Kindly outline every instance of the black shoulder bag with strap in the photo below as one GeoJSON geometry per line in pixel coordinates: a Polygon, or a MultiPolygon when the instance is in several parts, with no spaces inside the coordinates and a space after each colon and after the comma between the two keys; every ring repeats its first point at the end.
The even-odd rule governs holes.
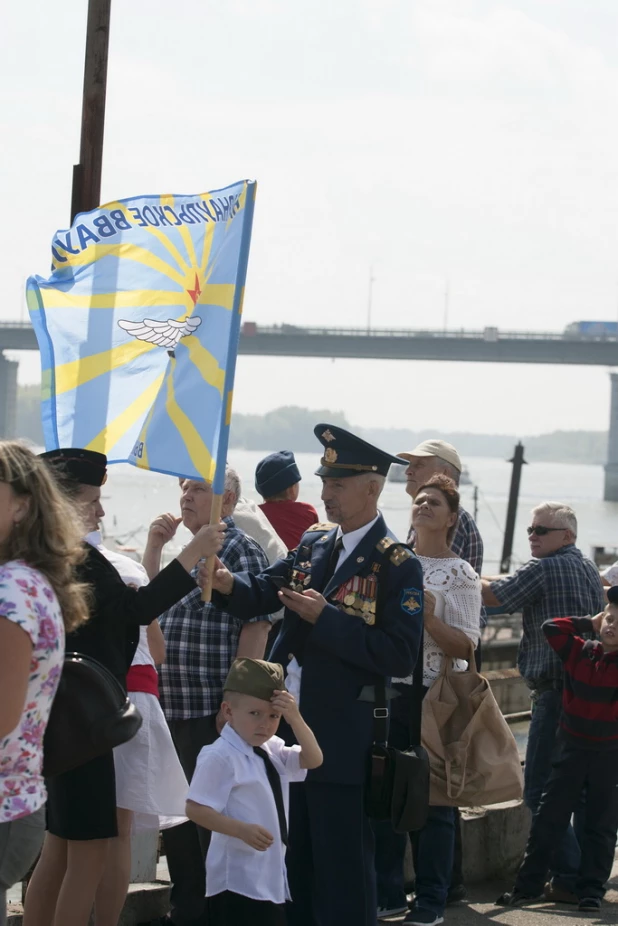
{"type": "MultiPolygon", "coordinates": [[[[421,628],[418,657],[413,673],[411,714],[409,720],[409,740],[411,744],[404,752],[388,745],[388,730],[389,712],[385,679],[381,676],[375,682],[374,739],[370,753],[365,798],[365,811],[370,818],[378,820],[390,820],[394,830],[400,833],[420,830],[426,822],[429,806],[429,762],[427,754],[421,745],[421,719],[423,692],[422,670],[423,632],[421,628]]],[[[378,581],[378,588],[376,608],[376,626],[378,625],[384,609],[388,578],[382,575],[378,581]]]]}
{"type": "Polygon", "coordinates": [[[52,777],[64,773],[108,752],[135,736],[142,724],[142,715],[129,699],[121,684],[106,667],[91,657],[76,653],[67,653],[57,692],[52,707],[44,737],[43,776],[52,777]]]}

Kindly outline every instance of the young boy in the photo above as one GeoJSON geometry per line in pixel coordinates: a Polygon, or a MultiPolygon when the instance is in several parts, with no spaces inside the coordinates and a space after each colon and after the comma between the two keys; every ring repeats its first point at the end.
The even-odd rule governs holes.
{"type": "Polygon", "coordinates": [[[282,665],[254,659],[235,659],[225,682],[222,709],[226,723],[217,742],[201,749],[189,791],[185,812],[190,819],[213,833],[206,861],[206,895],[209,899],[209,925],[214,926],[234,926],[247,923],[253,926],[285,926],[284,903],[290,899],[285,866],[289,782],[304,781],[307,770],[322,765],[322,753],[312,732],[302,718],[295,700],[285,689],[282,665]],[[299,745],[288,747],[275,735],[282,715],[292,729],[299,745]]]}
{"type": "Polygon", "coordinates": [[[289,550],[295,549],[299,544],[302,536],[307,529],[319,521],[318,513],[312,505],[298,501],[301,475],[292,452],[283,450],[269,455],[258,463],[255,474],[255,485],[257,491],[265,501],[259,506],[289,550]]]}
{"type": "Polygon", "coordinates": [[[553,769],[533,822],[524,858],[512,892],[501,896],[497,903],[509,906],[519,906],[542,899],[542,891],[553,848],[559,841],[585,788],[585,828],[581,842],[581,859],[576,889],[580,910],[599,911],[613,863],[618,825],[618,586],[608,589],[608,606],[594,618],[559,618],[545,622],[543,629],[549,643],[564,662],[564,684],[561,720],[553,769]],[[601,641],[585,640],[579,635],[593,631],[599,634],[601,641]]]}

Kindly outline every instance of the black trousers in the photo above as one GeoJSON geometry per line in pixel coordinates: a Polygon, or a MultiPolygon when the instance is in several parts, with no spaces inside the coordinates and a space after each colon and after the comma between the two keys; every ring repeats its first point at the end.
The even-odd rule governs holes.
{"type": "Polygon", "coordinates": [[[541,893],[554,847],[560,842],[585,789],[584,828],[580,835],[581,859],[575,890],[579,898],[588,897],[602,898],[613,864],[618,826],[618,750],[604,752],[578,747],[563,739],[559,743],[552,770],[533,822],[523,862],[516,879],[515,889],[525,894],[536,895],[541,893]]]}
{"type": "Polygon", "coordinates": [[[310,782],[290,785],[290,843],[287,855],[288,880],[293,902],[287,908],[288,926],[371,926],[375,926],[377,906],[373,859],[374,851],[373,832],[364,811],[362,786],[310,782]]]}
{"type": "Polygon", "coordinates": [[[210,926],[286,926],[285,905],[264,901],[258,901],[230,891],[224,891],[207,899],[208,914],[210,926]]]}
{"type": "MultiPolygon", "coordinates": [[[[171,914],[174,926],[205,926],[208,922],[205,894],[205,861],[211,833],[190,821],[183,824],[163,831],[163,840],[172,887],[171,892],[171,914]]],[[[168,721],[177,754],[189,783],[194,773],[197,758],[203,746],[213,743],[218,736],[215,723],[216,713],[204,717],[168,721]]]]}

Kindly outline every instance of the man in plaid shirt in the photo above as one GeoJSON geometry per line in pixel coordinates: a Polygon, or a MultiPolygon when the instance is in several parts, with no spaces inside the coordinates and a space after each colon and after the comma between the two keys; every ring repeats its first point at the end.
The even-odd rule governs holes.
{"type": "MultiPolygon", "coordinates": [[[[518,655],[518,669],[532,691],[532,715],[527,746],[525,768],[524,800],[532,812],[536,811],[551,770],[560,714],[563,683],[563,667],[560,659],[547,642],[542,628],[545,621],[562,617],[579,617],[598,614],[605,606],[604,590],[597,567],[576,548],[577,522],[574,510],[561,503],[546,502],[532,510],[532,523],[528,530],[532,559],[510,576],[483,580],[483,600],[487,606],[501,607],[508,613],[523,611],[523,633],[518,655]]],[[[546,899],[577,903],[574,891],[580,859],[579,843],[570,825],[569,830],[555,851],[552,863],[552,879],[545,887],[546,899]]]]}
{"type": "MultiPolygon", "coordinates": [[[[201,588],[197,587],[159,618],[166,646],[165,662],[160,666],[160,699],[180,760],[189,781],[192,777],[199,751],[216,740],[223,723],[220,714],[223,684],[235,657],[263,658],[270,625],[270,618],[259,617],[242,620],[201,600],[201,588]]],[[[174,926],[205,926],[205,858],[211,833],[188,822],[164,831],[164,842],[172,884],[172,917],[167,921],[174,926]]],[[[227,467],[221,519],[228,526],[219,557],[228,569],[259,574],[270,566],[266,554],[255,541],[235,525],[232,515],[241,493],[240,480],[236,472],[227,467]]],[[[181,511],[183,523],[193,534],[210,521],[213,492],[210,483],[181,479],[181,511]]],[[[180,520],[165,514],[152,524],[143,562],[148,571],[157,571],[163,545],[172,537],[180,520]]]]}

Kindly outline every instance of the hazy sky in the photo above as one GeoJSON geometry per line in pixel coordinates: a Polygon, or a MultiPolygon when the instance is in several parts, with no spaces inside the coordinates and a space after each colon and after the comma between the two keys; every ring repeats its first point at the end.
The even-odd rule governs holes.
{"type": "MultiPolygon", "coordinates": [[[[560,330],[572,320],[618,318],[618,2],[612,0],[181,0],[113,0],[102,201],[145,193],[196,193],[251,176],[259,185],[244,316],[259,323],[366,325],[369,267],[374,266],[372,323],[377,326],[442,327],[446,278],[450,280],[449,326],[560,330]]],[[[235,409],[255,413],[284,403],[344,410],[353,423],[525,433],[561,428],[607,428],[609,397],[608,371],[597,368],[239,358],[235,409]]],[[[87,0],[23,0],[4,9],[0,46],[3,218],[0,227],[2,261],[0,319],[24,315],[23,284],[29,273],[47,273],[51,235],[68,224],[72,165],[78,158],[87,0]]],[[[38,378],[38,355],[21,355],[20,379],[32,382],[38,378]]]]}

